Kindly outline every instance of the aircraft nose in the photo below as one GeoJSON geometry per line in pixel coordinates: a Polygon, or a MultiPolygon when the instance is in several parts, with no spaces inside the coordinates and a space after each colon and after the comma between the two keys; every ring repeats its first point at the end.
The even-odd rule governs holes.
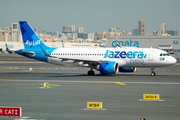
{"type": "Polygon", "coordinates": [[[171,59],[171,63],[174,64],[178,61],[173,57],[171,59]]]}

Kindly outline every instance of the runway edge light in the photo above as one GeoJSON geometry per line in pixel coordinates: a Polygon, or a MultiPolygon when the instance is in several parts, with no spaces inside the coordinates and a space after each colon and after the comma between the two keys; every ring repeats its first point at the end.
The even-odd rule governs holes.
{"type": "Polygon", "coordinates": [[[102,102],[87,102],[87,109],[102,109],[102,102]]]}

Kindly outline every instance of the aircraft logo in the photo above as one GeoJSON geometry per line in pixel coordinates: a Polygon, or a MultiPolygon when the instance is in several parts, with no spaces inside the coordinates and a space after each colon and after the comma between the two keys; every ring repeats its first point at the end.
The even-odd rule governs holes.
{"type": "Polygon", "coordinates": [[[112,47],[116,47],[120,45],[121,43],[121,46],[128,47],[139,47],[139,42],[137,41],[132,41],[130,38],[130,41],[119,41],[116,39],[117,40],[112,42],[112,47]]]}
{"type": "Polygon", "coordinates": [[[27,40],[25,44],[29,45],[30,47],[35,46],[40,44],[40,40],[34,41],[35,40],[31,41],[27,40]]]}
{"type": "Polygon", "coordinates": [[[130,59],[132,58],[136,58],[141,59],[146,58],[146,57],[143,52],[144,51],[136,51],[132,52],[134,51],[128,51],[126,54],[126,51],[111,51],[107,50],[105,55],[104,58],[126,58],[126,57],[130,59]]]}
{"type": "Polygon", "coordinates": [[[179,43],[179,41],[175,40],[174,39],[172,44],[178,45],[179,43]]]}

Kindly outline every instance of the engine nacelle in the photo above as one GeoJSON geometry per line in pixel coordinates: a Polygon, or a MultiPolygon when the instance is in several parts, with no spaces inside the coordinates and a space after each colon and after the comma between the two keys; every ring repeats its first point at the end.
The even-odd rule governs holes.
{"type": "Polygon", "coordinates": [[[115,73],[119,72],[118,71],[118,64],[115,62],[102,62],[104,63],[100,63],[97,67],[97,70],[99,70],[101,74],[115,73]]]}
{"type": "Polygon", "coordinates": [[[136,71],[136,67],[119,67],[119,72],[135,72],[136,71]]]}

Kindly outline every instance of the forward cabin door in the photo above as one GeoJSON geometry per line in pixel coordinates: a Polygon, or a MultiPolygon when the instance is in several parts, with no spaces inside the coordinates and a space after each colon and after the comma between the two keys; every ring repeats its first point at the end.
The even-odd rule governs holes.
{"type": "Polygon", "coordinates": [[[154,61],[154,51],[153,50],[149,50],[148,55],[148,61],[154,61]]]}

